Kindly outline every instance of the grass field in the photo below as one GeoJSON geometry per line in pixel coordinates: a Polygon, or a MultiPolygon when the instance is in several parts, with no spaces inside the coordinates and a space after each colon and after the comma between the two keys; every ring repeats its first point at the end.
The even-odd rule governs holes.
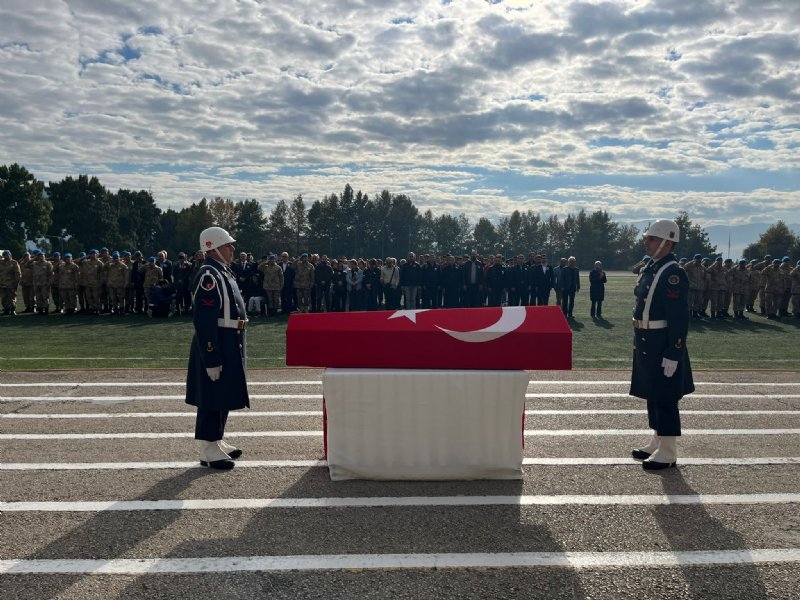
{"type": "MultiPolygon", "coordinates": [[[[193,327],[189,317],[158,320],[140,316],[118,317],[105,315],[100,317],[51,315],[47,317],[27,314],[14,317],[0,317],[0,370],[132,368],[185,368],[193,327]]],[[[759,315],[750,315],[750,321],[695,322],[691,324],[687,344],[694,367],[700,369],[800,369],[800,320],[793,317],[773,322],[759,315]]],[[[576,298],[573,344],[574,369],[626,368],[630,365],[632,288],[636,279],[631,275],[609,275],[603,312],[605,321],[593,321],[589,315],[588,285],[576,298]]],[[[285,339],[286,317],[254,319],[248,331],[249,368],[276,368],[285,366],[285,339]]]]}

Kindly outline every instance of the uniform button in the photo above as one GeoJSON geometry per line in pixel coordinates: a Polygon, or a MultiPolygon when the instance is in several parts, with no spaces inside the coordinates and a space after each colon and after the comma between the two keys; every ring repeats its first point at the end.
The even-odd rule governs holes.
{"type": "Polygon", "coordinates": [[[646,341],[646,339],[647,338],[643,337],[639,339],[641,339],[641,341],[646,341]]]}
{"type": "Polygon", "coordinates": [[[242,344],[239,344],[239,348],[241,349],[243,347],[242,344]]]}

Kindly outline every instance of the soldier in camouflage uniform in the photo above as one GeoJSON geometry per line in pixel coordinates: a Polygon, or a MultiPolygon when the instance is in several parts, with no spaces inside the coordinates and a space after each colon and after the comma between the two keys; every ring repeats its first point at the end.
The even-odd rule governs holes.
{"type": "Polygon", "coordinates": [[[108,272],[106,267],[109,265],[112,259],[110,255],[107,247],[102,247],[99,252],[98,259],[103,265],[101,284],[99,292],[99,304],[101,312],[105,312],[106,313],[110,311],[110,293],[108,287],[108,272]]]}
{"type": "Polygon", "coordinates": [[[110,314],[124,315],[125,290],[126,286],[130,278],[129,268],[126,264],[122,262],[119,252],[116,251],[111,254],[111,260],[105,267],[109,308],[110,314]]]}
{"type": "Polygon", "coordinates": [[[732,259],[729,258],[724,260],[723,268],[725,272],[726,289],[724,296],[722,311],[722,316],[729,318],[730,316],[730,308],[732,299],[731,284],[731,272],[734,268],[734,264],[732,259]]]}
{"type": "Polygon", "coordinates": [[[282,268],[276,264],[276,255],[270,254],[266,263],[259,266],[259,270],[264,274],[263,287],[267,294],[268,314],[273,315],[277,313],[281,305],[281,293],[284,283],[284,274],[282,268]]]}
{"type": "Polygon", "coordinates": [[[39,250],[35,250],[33,253],[35,257],[32,263],[32,276],[35,293],[36,309],[37,314],[48,315],[49,311],[50,286],[52,281],[53,267],[51,263],[47,261],[45,255],[39,250]]]}
{"type": "Polygon", "coordinates": [[[780,268],[780,272],[783,283],[783,293],[780,299],[779,314],[785,317],[789,317],[789,304],[791,296],[791,280],[790,276],[792,269],[792,267],[789,256],[784,256],[780,268]]]}
{"type": "Polygon", "coordinates": [[[296,293],[298,308],[301,313],[305,313],[309,312],[310,306],[310,291],[314,283],[314,267],[308,259],[308,253],[303,253],[298,261],[294,264],[295,276],[293,284],[296,293]]]}
{"type": "Polygon", "coordinates": [[[16,300],[17,290],[21,277],[21,270],[18,262],[12,258],[12,253],[8,250],[4,250],[0,262],[0,303],[2,303],[3,315],[16,315],[16,300]]]}
{"type": "Polygon", "coordinates": [[[760,270],[754,268],[758,261],[756,259],[752,259],[747,267],[749,275],[748,284],[748,293],[746,309],[749,312],[754,313],[755,311],[754,303],[762,286],[762,274],[760,270]]]}
{"type": "Polygon", "coordinates": [[[705,287],[706,269],[701,263],[702,258],[701,254],[695,254],[692,261],[688,262],[684,267],[689,280],[689,300],[691,317],[697,319],[701,318],[701,314],[705,287]]]}
{"type": "Polygon", "coordinates": [[[51,285],[50,293],[52,297],[53,301],[54,312],[59,313],[62,307],[62,301],[60,297],[59,279],[58,276],[60,269],[63,264],[60,253],[55,251],[52,256],[53,275],[51,285]]]}
{"type": "Polygon", "coordinates": [[[748,319],[744,314],[744,310],[746,306],[746,300],[748,291],[750,271],[746,269],[747,264],[747,260],[741,259],[736,268],[731,269],[728,273],[728,282],[730,291],[732,295],[734,318],[739,319],[748,319]]]}
{"type": "Polygon", "coordinates": [[[97,250],[92,249],[80,265],[83,284],[85,288],[85,294],[86,310],[87,314],[100,315],[100,296],[101,286],[104,280],[104,266],[97,256],[97,250]]]}
{"type": "Polygon", "coordinates": [[[711,307],[711,319],[725,318],[722,311],[725,293],[727,290],[726,273],[723,267],[722,258],[717,256],[713,265],[708,269],[709,279],[709,295],[711,307]]]}
{"type": "Polygon", "coordinates": [[[774,259],[769,267],[765,268],[762,272],[764,284],[764,295],[765,307],[768,319],[778,319],[779,300],[783,292],[784,287],[780,272],[781,259],[774,259]]]}
{"type": "Polygon", "coordinates": [[[128,251],[122,251],[120,261],[128,267],[127,278],[125,286],[124,314],[129,314],[133,313],[135,297],[135,292],[132,274],[133,265],[131,258],[131,253],[128,251]]]}
{"type": "Polygon", "coordinates": [[[767,254],[762,261],[759,262],[752,268],[762,273],[762,283],[758,295],[761,315],[767,315],[766,305],[763,275],[764,270],[771,265],[773,260],[771,255],[767,254]]]}
{"type": "Polygon", "coordinates": [[[21,271],[21,282],[23,301],[25,306],[24,313],[33,313],[35,309],[35,295],[33,279],[33,262],[30,253],[25,252],[20,259],[19,264],[21,271]]]}
{"type": "Polygon", "coordinates": [[[790,274],[792,307],[795,318],[800,319],[800,260],[798,260],[795,267],[790,274]]]}
{"type": "Polygon", "coordinates": [[[701,262],[701,263],[706,270],[705,274],[704,283],[703,299],[702,308],[700,313],[701,317],[709,318],[707,311],[710,301],[710,297],[711,293],[709,284],[710,280],[710,276],[708,270],[712,263],[709,257],[704,257],[701,262]]]}
{"type": "Polygon", "coordinates": [[[80,267],[73,261],[71,253],[66,253],[58,274],[59,287],[64,313],[70,315],[75,313],[76,307],[76,296],[80,280],[80,267]]]}
{"type": "Polygon", "coordinates": [[[139,268],[139,273],[142,277],[143,287],[145,296],[149,306],[149,301],[152,290],[163,277],[163,271],[156,263],[156,257],[150,256],[144,265],[139,268]]]}

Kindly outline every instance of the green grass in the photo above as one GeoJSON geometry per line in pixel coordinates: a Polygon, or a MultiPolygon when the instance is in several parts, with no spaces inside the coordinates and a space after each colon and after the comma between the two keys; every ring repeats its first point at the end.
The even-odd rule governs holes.
{"type": "MultiPolygon", "coordinates": [[[[52,315],[46,317],[26,314],[15,317],[0,317],[0,370],[131,368],[182,368],[186,366],[193,329],[190,318],[151,319],[146,317],[96,317],[52,315]]],[[[800,366],[800,320],[793,317],[772,321],[758,315],[750,315],[750,321],[695,322],[691,324],[687,344],[693,365],[697,369],[768,369],[797,370],[800,366]]],[[[577,369],[608,368],[629,368],[632,338],[631,317],[633,276],[609,276],[603,312],[606,321],[593,321],[589,316],[588,285],[576,298],[573,344],[573,366],[577,369]]],[[[285,317],[252,320],[248,333],[249,368],[273,368],[285,366],[285,317]]]]}

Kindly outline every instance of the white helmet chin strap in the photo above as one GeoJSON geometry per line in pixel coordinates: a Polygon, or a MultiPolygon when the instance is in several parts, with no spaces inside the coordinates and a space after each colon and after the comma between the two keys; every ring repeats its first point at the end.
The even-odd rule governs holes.
{"type": "Polygon", "coordinates": [[[219,249],[214,247],[213,252],[218,256],[220,261],[223,265],[227,265],[228,263],[219,251],[219,249]]]}
{"type": "Polygon", "coordinates": [[[664,247],[668,240],[662,238],[661,242],[657,249],[652,258],[653,262],[661,258],[662,254],[661,253],[664,247]]]}

